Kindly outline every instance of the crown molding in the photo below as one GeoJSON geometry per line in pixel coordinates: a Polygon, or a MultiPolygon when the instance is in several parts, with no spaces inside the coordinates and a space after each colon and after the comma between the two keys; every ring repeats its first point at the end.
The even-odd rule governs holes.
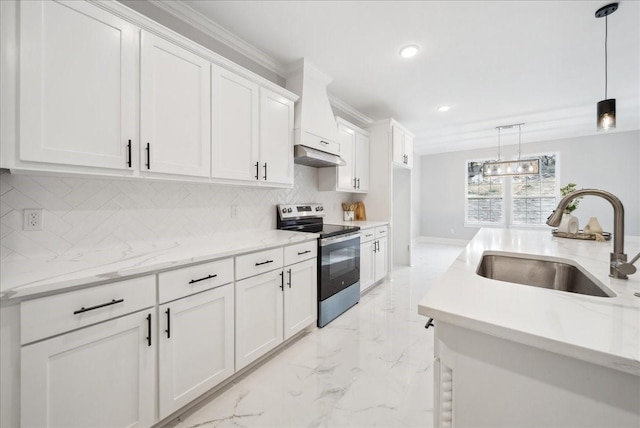
{"type": "Polygon", "coordinates": [[[181,20],[219,42],[238,52],[270,71],[275,73],[284,78],[286,70],[277,60],[237,36],[199,12],[188,6],[180,0],[173,0],[169,1],[161,0],[149,0],[150,3],[168,13],[181,20]]]}
{"type": "Polygon", "coordinates": [[[345,113],[361,122],[363,126],[373,124],[374,120],[347,104],[341,100],[329,94],[328,98],[331,106],[345,113]]]}

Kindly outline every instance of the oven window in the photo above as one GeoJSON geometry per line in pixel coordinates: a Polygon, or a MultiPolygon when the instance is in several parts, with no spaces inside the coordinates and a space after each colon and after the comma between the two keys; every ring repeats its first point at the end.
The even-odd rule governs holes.
{"type": "Polygon", "coordinates": [[[356,252],[356,248],[352,247],[348,247],[332,251],[329,255],[329,279],[333,280],[357,269],[356,263],[358,255],[356,252]]]}

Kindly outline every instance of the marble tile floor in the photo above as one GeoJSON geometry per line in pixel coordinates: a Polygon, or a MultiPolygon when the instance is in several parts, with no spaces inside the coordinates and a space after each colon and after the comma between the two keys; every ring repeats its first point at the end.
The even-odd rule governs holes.
{"type": "Polygon", "coordinates": [[[432,427],[433,390],[432,385],[433,329],[425,330],[426,318],[417,314],[417,304],[432,284],[447,268],[462,250],[463,246],[420,243],[414,247],[414,267],[395,267],[392,280],[383,282],[362,297],[359,303],[323,329],[315,328],[204,403],[166,426],[178,428],[217,427],[432,427]]]}

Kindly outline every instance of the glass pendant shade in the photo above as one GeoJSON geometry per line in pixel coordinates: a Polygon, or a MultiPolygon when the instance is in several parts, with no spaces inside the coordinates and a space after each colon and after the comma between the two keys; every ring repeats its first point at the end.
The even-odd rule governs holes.
{"type": "Polygon", "coordinates": [[[616,99],[606,99],[597,103],[597,130],[602,131],[616,128],[616,99]]]}

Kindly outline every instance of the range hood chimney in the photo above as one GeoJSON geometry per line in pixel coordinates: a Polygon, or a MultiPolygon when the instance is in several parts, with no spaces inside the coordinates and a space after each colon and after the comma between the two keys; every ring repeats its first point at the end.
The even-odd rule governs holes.
{"type": "Polygon", "coordinates": [[[323,73],[306,60],[302,59],[294,64],[287,75],[286,88],[300,97],[295,106],[294,141],[294,163],[315,167],[326,167],[344,165],[345,163],[339,156],[340,147],[336,122],[327,94],[326,88],[332,79],[323,73]]]}

